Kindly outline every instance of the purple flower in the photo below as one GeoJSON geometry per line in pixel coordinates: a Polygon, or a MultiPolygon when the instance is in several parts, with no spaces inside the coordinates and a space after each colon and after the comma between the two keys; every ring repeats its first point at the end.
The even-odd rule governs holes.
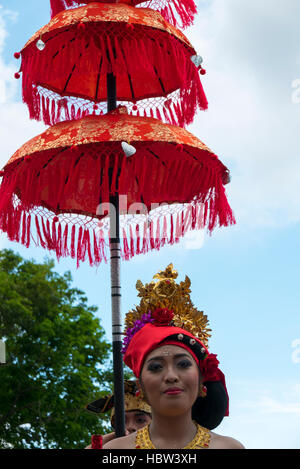
{"type": "Polygon", "coordinates": [[[154,319],[151,316],[151,311],[148,311],[150,312],[144,314],[141,318],[135,321],[132,328],[127,329],[126,335],[123,340],[123,344],[122,353],[125,354],[129,346],[130,342],[134,335],[148,323],[153,323],[154,319]]]}

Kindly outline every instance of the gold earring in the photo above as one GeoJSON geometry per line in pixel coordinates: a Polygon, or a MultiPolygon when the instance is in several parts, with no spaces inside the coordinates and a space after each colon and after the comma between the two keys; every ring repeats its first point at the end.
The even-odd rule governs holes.
{"type": "Polygon", "coordinates": [[[207,390],[206,385],[205,387],[202,383],[200,387],[199,395],[201,398],[205,398],[207,395],[207,390]]]}

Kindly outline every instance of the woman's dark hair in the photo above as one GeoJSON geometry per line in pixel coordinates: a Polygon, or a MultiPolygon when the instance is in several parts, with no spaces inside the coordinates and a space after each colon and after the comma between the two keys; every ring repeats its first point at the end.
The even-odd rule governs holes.
{"type": "Polygon", "coordinates": [[[212,430],[218,426],[222,421],[225,415],[227,409],[228,399],[227,394],[224,387],[220,381],[210,382],[206,381],[204,384],[207,389],[207,393],[206,397],[198,397],[192,408],[192,416],[193,420],[197,421],[200,425],[210,430],[212,430]]]}

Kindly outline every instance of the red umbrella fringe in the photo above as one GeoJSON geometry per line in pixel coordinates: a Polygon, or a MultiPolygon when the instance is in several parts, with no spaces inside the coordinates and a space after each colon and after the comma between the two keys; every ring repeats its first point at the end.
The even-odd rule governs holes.
{"type": "MultiPolygon", "coordinates": [[[[193,0],[156,0],[153,2],[146,0],[140,5],[145,8],[145,2],[149,8],[152,8],[160,12],[165,19],[176,27],[185,28],[193,24],[195,15],[197,12],[197,8],[193,0]],[[176,17],[176,13],[182,21],[179,23],[176,17]]],[[[79,0],[50,0],[51,10],[51,19],[57,14],[62,11],[69,8],[75,8],[84,3],[79,0]]],[[[133,0],[132,4],[138,3],[133,0]]]]}
{"type": "Polygon", "coordinates": [[[50,0],[50,4],[51,18],[53,17],[60,12],[68,8],[69,7],[73,6],[72,4],[74,3],[73,0],[50,0]]]}
{"type": "MultiPolygon", "coordinates": [[[[41,194],[45,185],[41,178],[37,177],[42,165],[33,163],[39,159],[35,158],[26,164],[27,168],[24,172],[24,163],[6,170],[0,188],[0,229],[7,234],[10,240],[19,242],[27,247],[33,243],[56,253],[57,259],[68,256],[77,259],[77,265],[88,257],[90,265],[98,265],[102,260],[106,261],[108,254],[108,237],[99,236],[99,219],[88,216],[86,212],[82,212],[83,220],[78,225],[78,216],[74,222],[69,215],[57,214],[42,207],[41,194]],[[17,199],[16,194],[22,194],[22,199],[17,199]]],[[[165,245],[177,243],[188,231],[206,227],[210,234],[216,226],[227,226],[236,222],[227,200],[219,171],[206,170],[202,174],[202,182],[194,166],[189,167],[184,163],[185,174],[184,181],[178,177],[177,194],[183,196],[184,188],[188,186],[192,191],[201,184],[202,190],[179,214],[169,213],[172,206],[168,205],[167,213],[163,206],[161,216],[149,223],[145,221],[144,226],[128,227],[123,229],[123,239],[122,256],[126,260],[138,254],[146,253],[151,250],[158,250],[165,245]]],[[[73,174],[72,184],[74,185],[81,170],[77,163],[77,176],[74,162],[72,170],[69,163],[64,165],[60,163],[60,177],[53,177],[51,186],[47,189],[53,196],[51,201],[55,207],[59,199],[63,198],[63,192],[68,190],[68,185],[65,181],[66,175],[73,174]]],[[[101,185],[99,189],[98,200],[109,201],[108,157],[107,157],[101,185]]],[[[138,189],[141,195],[146,188],[148,175],[147,167],[144,163],[144,175],[142,174],[139,181],[142,186],[138,189]]],[[[125,194],[126,172],[122,163],[120,178],[120,194],[125,194]]],[[[177,163],[176,173],[182,174],[183,166],[181,162],[177,163]]],[[[112,185],[117,186],[112,176],[112,185]]],[[[163,189],[159,195],[165,195],[163,189]]]]}
{"type": "Polygon", "coordinates": [[[173,3],[169,2],[167,6],[161,9],[160,12],[162,15],[168,22],[176,27],[179,27],[184,29],[192,25],[194,21],[194,18],[197,12],[197,8],[193,0],[173,0],[173,3]],[[181,21],[181,23],[179,23],[174,13],[174,8],[181,21]]]}
{"type": "MultiPolygon", "coordinates": [[[[89,101],[80,100],[77,98],[62,98],[54,93],[44,89],[40,89],[39,93],[35,92],[33,105],[36,113],[40,116],[38,120],[44,120],[46,124],[51,126],[64,121],[77,120],[85,117],[89,115],[96,115],[100,116],[105,114],[107,110],[107,102],[95,105],[89,101]]],[[[159,98],[150,99],[137,103],[139,108],[135,110],[132,103],[122,101],[118,101],[118,106],[124,106],[128,109],[128,114],[140,117],[149,117],[156,118],[166,123],[179,126],[183,128],[186,126],[185,117],[188,113],[185,114],[180,103],[180,90],[169,96],[165,103],[159,98]]]]}
{"type": "MultiPolygon", "coordinates": [[[[55,253],[58,261],[62,258],[69,257],[77,260],[77,267],[88,258],[90,266],[99,265],[102,261],[106,262],[109,258],[109,231],[105,238],[98,228],[73,225],[60,222],[58,216],[48,219],[33,213],[25,213],[20,206],[10,211],[0,213],[0,229],[5,232],[10,240],[20,243],[28,248],[34,244],[55,253]]],[[[179,242],[186,233],[194,230],[205,229],[205,219],[211,209],[211,204],[208,202],[204,204],[195,202],[184,209],[180,213],[165,215],[149,222],[142,224],[130,225],[122,229],[121,246],[121,255],[123,260],[128,260],[136,255],[145,254],[153,250],[159,250],[166,245],[172,245],[179,242]]]]}
{"type": "MultiPolygon", "coordinates": [[[[161,100],[159,100],[160,106],[155,108],[151,105],[149,114],[165,122],[183,127],[192,123],[198,109],[207,110],[208,103],[201,83],[198,68],[190,61],[191,54],[183,44],[173,36],[151,28],[138,28],[140,34],[120,36],[120,25],[110,26],[109,33],[103,35],[103,27],[101,36],[94,34],[91,42],[91,35],[79,34],[74,41],[70,42],[74,36],[74,32],[65,32],[65,39],[64,44],[59,44],[64,53],[59,54],[58,43],[45,40],[47,52],[38,51],[34,43],[22,51],[23,93],[23,100],[28,106],[31,119],[43,120],[46,125],[53,125],[63,120],[77,119],[95,111],[87,110],[85,105],[80,103],[80,98],[93,103],[105,101],[106,89],[100,89],[96,96],[79,96],[76,105],[67,99],[69,95],[75,96],[74,92],[68,93],[68,83],[75,70],[83,51],[87,49],[87,36],[90,41],[92,61],[85,61],[85,74],[93,71],[95,62],[101,64],[100,74],[104,84],[108,73],[113,72],[117,77],[121,75],[134,77],[142,67],[152,81],[154,72],[153,63],[155,64],[160,80],[155,76],[156,83],[162,83],[165,90],[166,104],[163,108],[161,100]],[[45,84],[54,82],[60,70],[69,70],[64,80],[60,79],[60,88],[48,88],[45,84]],[[173,91],[180,88],[178,103],[169,96],[173,91]],[[177,84],[179,88],[167,89],[170,81],[177,84]],[[45,96],[39,91],[41,86],[44,90],[45,96]]],[[[162,89],[158,88],[156,95],[142,95],[139,99],[162,97],[162,89]]],[[[139,102],[131,97],[118,95],[119,101],[133,101],[139,108],[139,102]]],[[[76,87],[80,90],[80,82],[76,81],[76,87]]],[[[143,105],[143,112],[147,115],[143,105]]]]}

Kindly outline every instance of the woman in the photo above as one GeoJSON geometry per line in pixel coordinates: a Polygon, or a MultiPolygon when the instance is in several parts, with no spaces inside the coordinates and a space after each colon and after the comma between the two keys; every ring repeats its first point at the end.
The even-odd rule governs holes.
{"type": "MultiPolygon", "coordinates": [[[[136,432],[138,429],[142,428],[151,422],[151,407],[137,394],[137,386],[135,381],[125,380],[124,383],[124,397],[125,419],[125,423],[126,435],[136,432]]],[[[111,410],[110,419],[113,430],[115,426],[114,421],[115,414],[114,403],[114,394],[99,399],[87,405],[86,409],[94,414],[105,413],[111,410]]],[[[93,435],[91,444],[84,449],[100,449],[107,443],[115,438],[115,432],[104,435],[93,435]]]]}
{"type": "Polygon", "coordinates": [[[154,276],[158,280],[144,286],[140,281],[136,284],[141,301],[139,306],[126,316],[126,336],[124,342],[124,360],[138,378],[138,385],[141,393],[152,409],[152,420],[149,425],[128,436],[113,440],[105,445],[104,449],[239,449],[245,448],[237,440],[219,435],[211,431],[220,424],[224,416],[228,414],[228,396],[224,376],[218,367],[219,363],[215,355],[209,353],[207,347],[209,333],[207,317],[195,308],[190,299],[190,280],[186,277],[184,282],[176,284],[177,273],[170,264],[166,270],[154,276]]]}

